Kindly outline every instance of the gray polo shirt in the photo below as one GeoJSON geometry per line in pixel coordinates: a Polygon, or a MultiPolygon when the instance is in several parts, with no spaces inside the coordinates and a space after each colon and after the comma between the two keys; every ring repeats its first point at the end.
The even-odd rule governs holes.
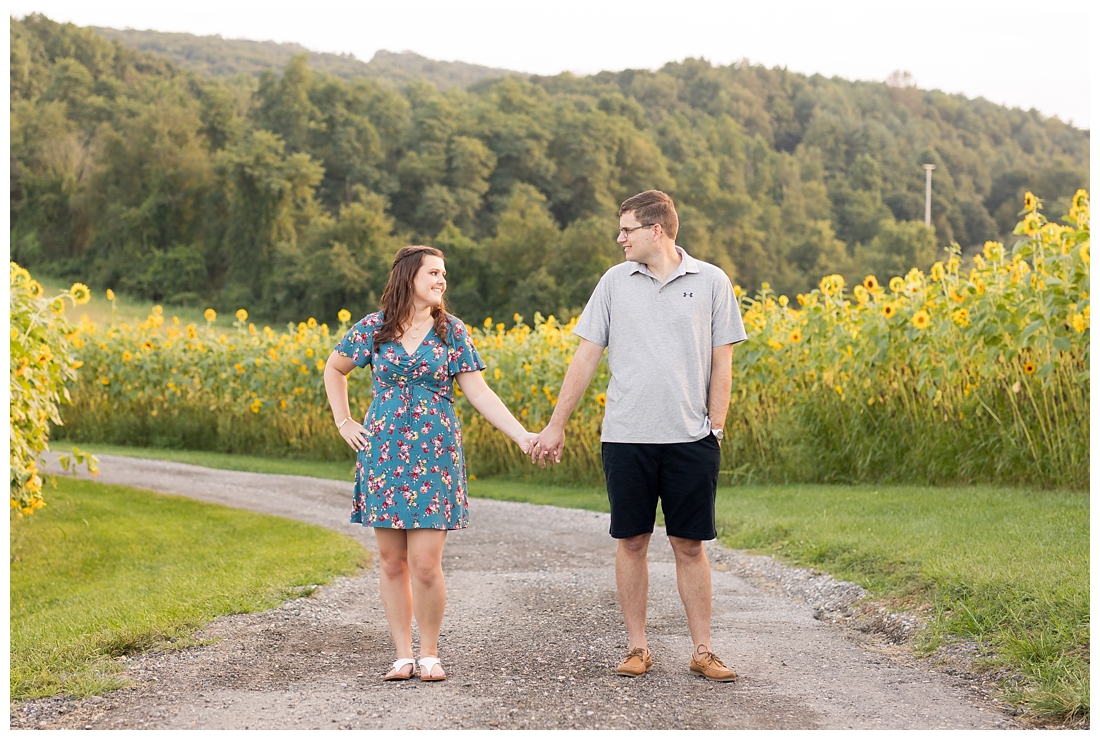
{"type": "Polygon", "coordinates": [[[729,278],[719,267],[695,259],[676,246],[682,259],[678,269],[662,284],[643,263],[625,262],[610,268],[600,280],[575,327],[574,334],[608,349],[610,376],[601,438],[602,442],[657,443],[661,444],[691,442],[709,435],[708,398],[713,347],[744,341],[747,337],[729,278]]]}

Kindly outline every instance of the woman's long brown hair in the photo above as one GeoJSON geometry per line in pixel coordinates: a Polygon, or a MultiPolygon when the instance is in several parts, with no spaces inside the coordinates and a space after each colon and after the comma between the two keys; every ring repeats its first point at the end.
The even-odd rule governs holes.
{"type": "MultiPolygon", "coordinates": [[[[439,250],[428,246],[415,245],[403,247],[395,256],[390,275],[381,299],[381,309],[383,313],[383,324],[375,331],[374,341],[376,345],[397,339],[401,334],[401,324],[412,318],[414,303],[414,282],[425,255],[434,256],[444,259],[444,254],[439,250]]],[[[449,343],[445,304],[441,298],[440,305],[431,308],[435,332],[445,344],[449,343]]]]}

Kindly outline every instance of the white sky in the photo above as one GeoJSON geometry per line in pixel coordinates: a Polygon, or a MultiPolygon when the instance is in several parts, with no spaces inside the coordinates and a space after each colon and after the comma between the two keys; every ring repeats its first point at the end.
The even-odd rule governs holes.
{"type": "Polygon", "coordinates": [[[847,0],[722,2],[679,0],[618,2],[563,0],[539,3],[488,0],[344,1],[335,0],[247,2],[192,0],[174,3],[125,0],[16,0],[9,7],[14,17],[40,11],[52,19],[86,25],[157,30],[298,43],[317,51],[352,53],[366,61],[378,50],[410,50],[434,59],[463,61],[531,73],[554,74],[566,70],[581,74],[628,68],[654,68],[692,55],[723,65],[746,57],[753,63],[852,79],[883,80],[894,70],[909,70],[918,85],[1055,115],[1082,128],[1090,127],[1090,4],[1064,0],[979,2],[932,0],[904,3],[847,0]]]}

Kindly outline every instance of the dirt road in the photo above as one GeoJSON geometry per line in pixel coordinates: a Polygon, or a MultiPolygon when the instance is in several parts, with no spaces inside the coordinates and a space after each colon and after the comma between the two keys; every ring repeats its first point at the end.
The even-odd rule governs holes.
{"type": "MultiPolygon", "coordinates": [[[[616,599],[608,516],[589,512],[474,499],[469,530],[450,534],[444,560],[449,598],[439,653],[450,679],[441,683],[378,681],[394,657],[377,591],[376,568],[334,583],[271,612],[220,618],[201,633],[209,645],[134,657],[125,669],[134,686],[92,699],[53,698],[12,706],[12,727],[234,729],[287,728],[532,728],[838,729],[1007,728],[1019,725],[964,683],[899,657],[860,633],[814,619],[815,600],[852,601],[859,588],[712,545],[708,548],[714,570],[713,649],[742,676],[735,684],[715,684],[692,676],[686,668],[692,647],[675,584],[672,553],[661,530],[653,538],[648,626],[655,670],[641,679],[618,678],[612,670],[625,651],[626,636],[616,599]]],[[[351,484],[308,478],[212,470],[175,463],[102,456],[100,482],[124,484],[316,523],[349,534],[374,550],[373,534],[348,522],[351,484]]]]}

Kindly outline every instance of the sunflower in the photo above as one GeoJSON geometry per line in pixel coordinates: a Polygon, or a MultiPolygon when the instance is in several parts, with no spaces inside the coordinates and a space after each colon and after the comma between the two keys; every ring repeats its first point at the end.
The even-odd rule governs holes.
{"type": "Polygon", "coordinates": [[[115,295],[114,291],[108,288],[106,291],[106,297],[108,301],[114,301],[115,299],[115,295]]]}
{"type": "Polygon", "coordinates": [[[883,313],[886,318],[889,319],[893,318],[897,312],[897,308],[896,304],[892,303],[888,303],[883,306],[883,313]]]}
{"type": "Polygon", "coordinates": [[[778,300],[778,302],[781,307],[786,307],[789,303],[789,298],[785,295],[781,295],[778,300]]]}
{"type": "Polygon", "coordinates": [[[865,303],[870,299],[870,295],[866,289],[861,285],[856,285],[853,289],[853,294],[861,305],[865,303]]]}
{"type": "Polygon", "coordinates": [[[256,398],[250,403],[249,407],[252,412],[258,414],[263,405],[260,399],[256,398]]]}
{"type": "Polygon", "coordinates": [[[107,377],[102,377],[101,376],[100,381],[103,386],[108,386],[110,383],[110,379],[107,377]]]}
{"type": "Polygon", "coordinates": [[[1023,201],[1025,210],[1034,211],[1039,205],[1038,199],[1029,191],[1025,193],[1023,201]]]}
{"type": "Polygon", "coordinates": [[[60,315],[64,312],[65,308],[64,302],[60,296],[58,296],[49,302],[49,307],[55,314],[60,315]]]}
{"type": "Polygon", "coordinates": [[[346,323],[350,320],[351,316],[350,312],[345,309],[341,309],[338,313],[338,320],[342,323],[346,323]]]}
{"type": "Polygon", "coordinates": [[[774,350],[780,350],[784,347],[780,342],[774,339],[768,339],[766,344],[774,350]]]}
{"type": "Polygon", "coordinates": [[[140,346],[147,352],[152,351],[155,347],[154,343],[150,340],[145,340],[140,346]]]}
{"type": "Polygon", "coordinates": [[[236,315],[237,320],[241,322],[245,322],[248,317],[248,312],[242,308],[237,310],[236,315]]]}
{"type": "Polygon", "coordinates": [[[88,286],[82,283],[77,282],[72,285],[70,292],[76,304],[81,305],[88,303],[91,299],[91,292],[88,286]]]}
{"type": "Polygon", "coordinates": [[[1071,323],[1073,330],[1077,333],[1083,333],[1085,329],[1085,322],[1084,317],[1080,314],[1072,314],[1071,323]]]}
{"type": "Polygon", "coordinates": [[[124,362],[130,362],[133,358],[132,353],[128,350],[124,350],[122,354],[122,358],[124,362]]]}
{"type": "Polygon", "coordinates": [[[831,296],[842,291],[845,286],[845,282],[842,276],[838,274],[833,274],[825,277],[820,281],[819,286],[821,293],[827,296],[831,296]]]}
{"type": "Polygon", "coordinates": [[[1017,226],[1013,233],[1018,234],[1022,233],[1032,237],[1039,232],[1042,226],[1042,219],[1038,213],[1032,212],[1027,214],[1017,226]]]}
{"type": "Polygon", "coordinates": [[[931,268],[930,275],[934,282],[939,282],[944,277],[945,271],[944,265],[940,262],[935,262],[931,268]]]}
{"type": "Polygon", "coordinates": [[[598,405],[602,407],[606,406],[606,393],[600,393],[596,395],[595,399],[598,405]]]}
{"type": "Polygon", "coordinates": [[[801,343],[802,337],[801,330],[796,328],[790,332],[789,337],[789,341],[793,344],[801,343]]]}
{"type": "Polygon", "coordinates": [[[899,277],[896,276],[891,278],[888,285],[891,291],[896,293],[902,291],[904,287],[904,281],[899,277]]]}
{"type": "Polygon", "coordinates": [[[207,308],[204,312],[204,317],[207,322],[212,322],[216,320],[217,316],[217,312],[212,308],[207,308]]]}
{"type": "Polygon", "coordinates": [[[960,308],[952,312],[952,318],[955,323],[962,327],[965,327],[969,325],[969,314],[967,308],[960,308]]]}
{"type": "Polygon", "coordinates": [[[36,298],[42,296],[44,290],[39,282],[32,279],[27,286],[27,291],[32,297],[36,298]]]}
{"type": "Polygon", "coordinates": [[[307,320],[306,325],[309,329],[313,329],[317,327],[317,322],[315,318],[311,317],[307,320]]]}
{"type": "Polygon", "coordinates": [[[874,275],[867,275],[864,279],[862,284],[865,289],[869,291],[874,291],[880,288],[877,279],[874,275]]]}
{"type": "Polygon", "coordinates": [[[914,325],[917,328],[922,330],[926,328],[930,325],[930,315],[923,309],[914,314],[912,320],[914,325]]]}
{"type": "Polygon", "coordinates": [[[158,305],[154,305],[151,310],[151,314],[159,316],[163,315],[163,310],[162,306],[158,305]]]}
{"type": "Polygon", "coordinates": [[[1026,375],[1030,375],[1034,374],[1037,370],[1036,366],[1032,363],[1029,362],[1024,364],[1023,369],[1026,375]]]}
{"type": "Polygon", "coordinates": [[[1078,189],[1072,199],[1072,207],[1076,209],[1081,209],[1087,207],[1088,203],[1088,195],[1087,191],[1083,189],[1078,189]]]}
{"type": "Polygon", "coordinates": [[[1079,250],[1079,254],[1082,261],[1086,264],[1090,264],[1090,250],[1089,243],[1085,241],[1081,246],[1079,250]]]}

